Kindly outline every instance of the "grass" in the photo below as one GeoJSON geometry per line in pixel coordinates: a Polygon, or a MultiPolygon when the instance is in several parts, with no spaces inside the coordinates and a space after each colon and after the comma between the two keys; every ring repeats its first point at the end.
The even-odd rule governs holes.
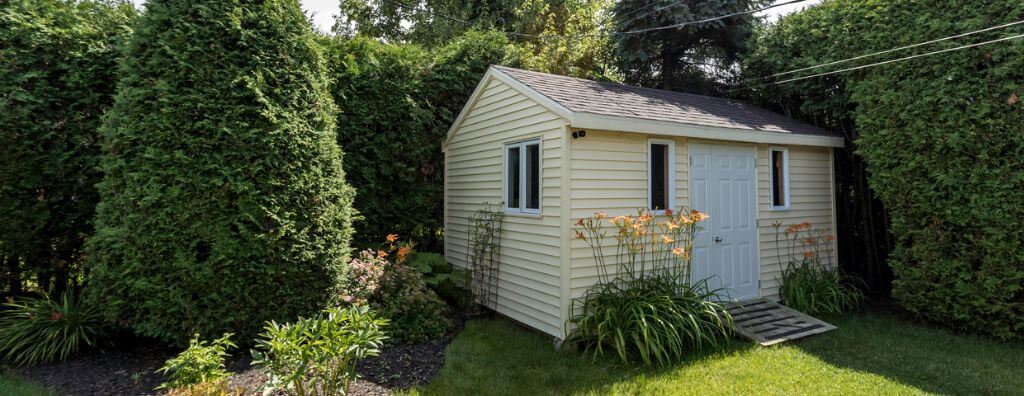
{"type": "Polygon", "coordinates": [[[22,380],[0,372],[0,395],[36,396],[50,396],[51,393],[40,387],[28,383],[22,380]]]}
{"type": "Polygon", "coordinates": [[[817,394],[1014,394],[1024,389],[1024,344],[999,342],[972,336],[956,335],[946,331],[903,322],[887,314],[854,314],[825,319],[839,326],[838,330],[786,345],[767,347],[754,346],[751,342],[737,340],[721,351],[694,354],[676,366],[660,369],[641,369],[616,365],[611,360],[591,361],[574,352],[554,350],[550,339],[503,319],[472,320],[449,347],[445,366],[434,381],[424,387],[412,390],[410,394],[506,394],[511,395],[570,394],[802,394],[810,392],[817,394]]]}

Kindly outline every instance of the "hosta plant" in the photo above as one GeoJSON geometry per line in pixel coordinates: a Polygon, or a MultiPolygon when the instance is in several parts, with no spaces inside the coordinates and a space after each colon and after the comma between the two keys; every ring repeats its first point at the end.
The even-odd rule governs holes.
{"type": "Polygon", "coordinates": [[[595,358],[611,353],[625,363],[637,361],[644,365],[665,365],[677,361],[691,350],[724,345],[731,333],[731,317],[726,309],[716,301],[722,300],[720,290],[710,290],[706,279],[691,283],[689,277],[693,239],[708,215],[695,211],[666,212],[664,216],[656,216],[643,209],[635,216],[620,216],[609,219],[601,212],[577,222],[576,238],[586,241],[592,250],[598,282],[581,297],[573,300],[571,316],[567,328],[575,330],[567,335],[567,342],[581,346],[595,358]],[[609,239],[614,242],[614,255],[607,254],[605,244],[609,239]],[[611,224],[611,236],[605,228],[605,219],[611,224]]]}
{"type": "Polygon", "coordinates": [[[859,280],[844,274],[832,261],[832,242],[834,238],[826,229],[814,228],[810,222],[788,225],[782,230],[782,222],[772,223],[776,230],[776,245],[781,252],[785,248],[785,255],[790,261],[784,265],[780,282],[780,292],[783,303],[792,308],[811,315],[822,314],[836,314],[855,309],[863,299],[863,294],[855,285],[859,280]]]}
{"type": "Polygon", "coordinates": [[[232,334],[226,332],[221,338],[208,342],[199,339],[198,333],[191,339],[189,347],[178,355],[166,361],[164,365],[156,371],[168,377],[169,381],[160,385],[157,389],[165,389],[186,388],[205,383],[216,383],[226,379],[231,375],[225,368],[225,360],[229,355],[226,350],[237,347],[230,339],[232,334]]]}
{"type": "Polygon", "coordinates": [[[35,298],[24,298],[5,303],[0,313],[0,355],[9,362],[20,365],[29,365],[42,362],[61,361],[86,348],[96,348],[105,344],[108,333],[107,323],[103,319],[96,306],[82,301],[69,290],[55,300],[47,295],[35,298]]]}
{"type": "Polygon", "coordinates": [[[386,337],[382,329],[388,322],[379,318],[366,306],[354,306],[346,308],[331,308],[312,318],[301,318],[295,322],[286,324],[268,323],[253,352],[253,365],[264,367],[271,378],[264,386],[264,391],[283,390],[299,396],[313,395],[318,396],[345,395],[350,384],[356,377],[355,366],[362,358],[378,355],[386,337]]]}

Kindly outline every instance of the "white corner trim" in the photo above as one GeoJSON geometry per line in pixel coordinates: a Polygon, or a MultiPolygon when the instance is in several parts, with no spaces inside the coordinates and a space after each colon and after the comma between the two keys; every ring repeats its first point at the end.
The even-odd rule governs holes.
{"type": "Polygon", "coordinates": [[[766,144],[779,144],[832,147],[844,147],[844,140],[840,137],[802,135],[705,126],[667,121],[649,120],[636,118],[588,113],[573,113],[571,127],[583,129],[593,129],[661,135],[729,141],[735,141],[766,144]]]}

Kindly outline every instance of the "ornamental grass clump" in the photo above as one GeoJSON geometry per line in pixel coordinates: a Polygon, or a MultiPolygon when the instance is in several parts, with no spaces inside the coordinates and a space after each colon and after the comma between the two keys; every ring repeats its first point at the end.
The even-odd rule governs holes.
{"type": "Polygon", "coordinates": [[[721,290],[711,290],[706,279],[690,283],[689,279],[693,238],[709,215],[696,211],[668,211],[662,216],[655,216],[646,210],[639,210],[636,216],[619,216],[608,220],[613,227],[610,238],[615,241],[614,255],[606,255],[604,244],[609,236],[603,225],[607,215],[599,212],[592,217],[578,220],[576,237],[586,242],[593,252],[598,282],[581,297],[573,300],[571,317],[567,327],[576,329],[567,335],[567,342],[580,346],[595,358],[612,352],[624,363],[638,361],[644,365],[664,365],[677,361],[689,351],[724,345],[731,333],[731,317],[726,309],[716,301],[723,300],[721,290]]]}
{"type": "Polygon", "coordinates": [[[19,365],[30,365],[43,362],[62,361],[84,349],[101,347],[106,343],[109,335],[108,324],[104,321],[97,306],[82,301],[69,290],[56,300],[47,295],[36,298],[24,298],[5,303],[0,310],[0,355],[4,360],[19,365]]]}
{"type": "Polygon", "coordinates": [[[844,274],[832,262],[832,242],[834,238],[826,229],[815,228],[808,222],[790,225],[784,229],[785,239],[780,238],[781,221],[772,224],[776,231],[776,247],[781,250],[784,245],[790,262],[783,268],[780,293],[784,304],[794,309],[811,315],[822,314],[836,314],[856,309],[863,299],[863,294],[854,284],[860,280],[844,274]]]}

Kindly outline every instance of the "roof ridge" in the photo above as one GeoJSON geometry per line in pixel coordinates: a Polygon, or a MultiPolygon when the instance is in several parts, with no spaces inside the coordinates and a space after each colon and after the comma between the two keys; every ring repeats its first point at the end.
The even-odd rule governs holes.
{"type": "Polygon", "coordinates": [[[543,72],[525,69],[516,68],[502,65],[491,65],[496,68],[516,71],[561,78],[571,79],[579,81],[599,84],[604,85],[609,85],[647,91],[668,93],[672,94],[685,95],[696,97],[733,102],[744,104],[748,103],[734,99],[693,93],[656,88],[646,87],[635,85],[606,81],[601,81],[550,73],[543,72]]]}

